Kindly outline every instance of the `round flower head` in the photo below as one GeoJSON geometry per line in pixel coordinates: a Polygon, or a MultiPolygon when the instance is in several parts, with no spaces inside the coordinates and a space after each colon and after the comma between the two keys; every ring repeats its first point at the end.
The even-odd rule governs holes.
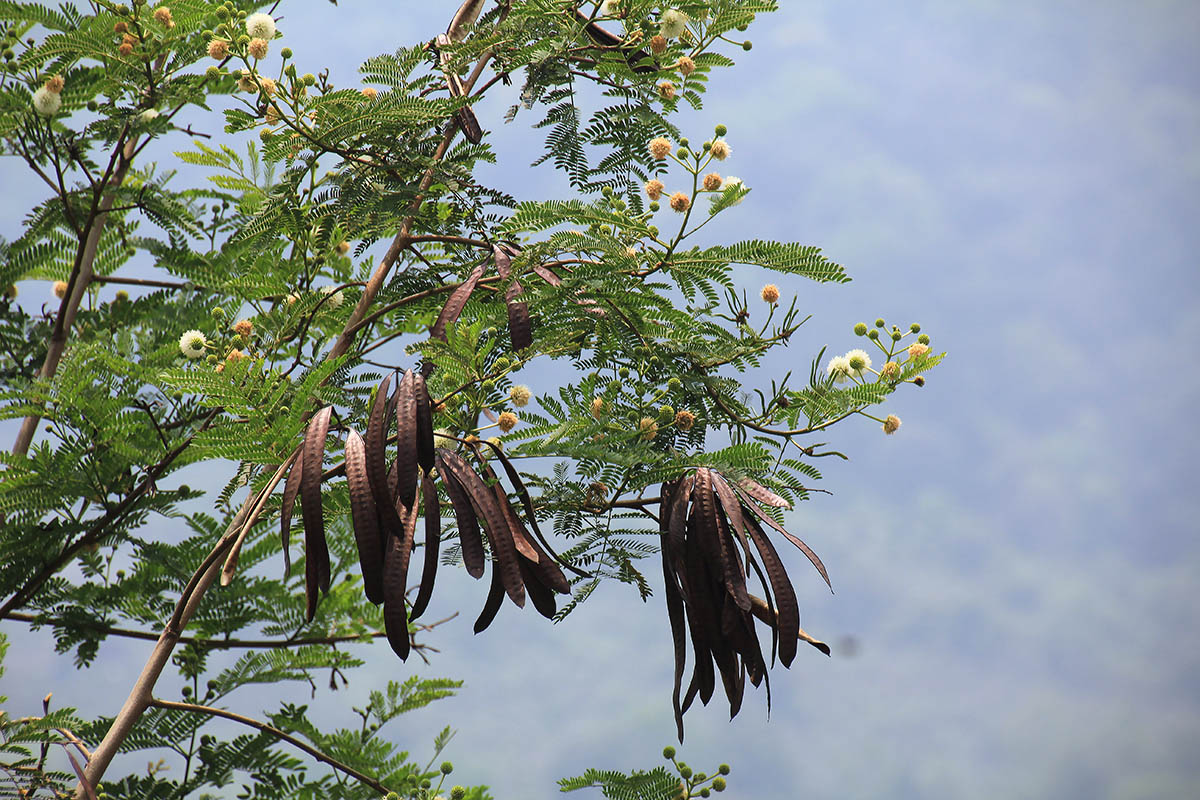
{"type": "Polygon", "coordinates": [[[651,417],[643,417],[640,421],[638,427],[640,434],[640,438],[645,441],[649,441],[653,439],[657,436],[658,428],[657,422],[651,417]]]}
{"type": "Polygon", "coordinates": [[[189,330],[182,335],[179,341],[179,346],[182,354],[190,359],[195,359],[204,355],[206,342],[204,335],[198,330],[189,330]]]}
{"type": "Polygon", "coordinates": [[[335,286],[326,286],[321,289],[322,293],[329,296],[325,303],[329,308],[336,308],[342,305],[343,297],[341,290],[335,286]]]}
{"type": "Polygon", "coordinates": [[[123,56],[127,56],[132,54],[133,48],[133,44],[129,42],[123,42],[118,48],[118,52],[123,56]]]}
{"type": "Polygon", "coordinates": [[[258,93],[258,86],[249,70],[242,70],[237,84],[240,91],[251,93],[258,93]]]}
{"type": "Polygon", "coordinates": [[[650,49],[654,55],[661,55],[667,49],[668,43],[667,39],[661,35],[654,35],[649,41],[650,49]]]}
{"type": "Polygon", "coordinates": [[[254,38],[247,44],[247,52],[253,57],[257,59],[265,58],[268,52],[269,44],[267,40],[262,38],[254,38]]]}
{"type": "Polygon", "coordinates": [[[498,426],[502,432],[506,433],[512,430],[516,425],[518,421],[518,417],[514,413],[506,411],[500,414],[497,421],[498,426]]]}
{"type": "Polygon", "coordinates": [[[207,52],[210,57],[217,60],[223,60],[229,55],[230,45],[228,41],[221,39],[214,39],[209,42],[207,52]]]}
{"type": "Polygon", "coordinates": [[[260,12],[248,16],[245,20],[245,29],[251,38],[272,39],[276,33],[276,24],[272,17],[268,14],[260,12]]]}
{"type": "Polygon", "coordinates": [[[3,295],[4,297],[10,300],[15,299],[18,295],[18,289],[15,284],[11,284],[4,290],[3,295]]]}
{"type": "Polygon", "coordinates": [[[233,348],[226,357],[226,361],[232,362],[240,359],[247,358],[246,354],[238,348],[233,348]]]}
{"type": "Polygon", "coordinates": [[[676,96],[676,86],[670,81],[663,81],[658,84],[658,89],[660,97],[667,100],[672,99],[676,96]]]}
{"type": "Polygon", "coordinates": [[[909,346],[908,351],[910,358],[916,358],[924,355],[930,351],[929,346],[918,342],[909,346]]]}
{"type": "Polygon", "coordinates": [[[349,252],[350,248],[350,244],[346,241],[342,241],[336,246],[336,250],[339,255],[345,255],[349,252]]]}
{"type": "Polygon", "coordinates": [[[601,15],[605,17],[618,17],[620,12],[619,4],[619,0],[604,0],[601,6],[601,15]]]}
{"type": "Polygon", "coordinates": [[[704,176],[702,184],[702,188],[706,191],[716,191],[721,189],[723,182],[721,176],[717,173],[713,172],[704,176]]]}
{"type": "Polygon", "coordinates": [[[687,76],[694,72],[696,68],[694,60],[686,56],[681,56],[677,61],[675,65],[682,75],[687,76]]]}
{"type": "Polygon", "coordinates": [[[711,155],[718,160],[722,161],[728,158],[732,152],[731,146],[722,138],[718,138],[712,142],[710,150],[711,155]]]}
{"type": "Polygon", "coordinates": [[[864,370],[869,369],[872,363],[868,354],[863,349],[854,349],[846,354],[846,358],[850,371],[851,377],[862,377],[864,370]]]}
{"type": "Polygon", "coordinates": [[[881,374],[886,380],[894,381],[898,379],[900,374],[900,366],[897,362],[889,361],[881,368],[881,374]]]}
{"type": "Polygon", "coordinates": [[[154,20],[166,28],[171,29],[175,26],[170,9],[164,6],[160,6],[154,10],[153,15],[154,20]]]}
{"type": "Polygon", "coordinates": [[[646,183],[644,188],[650,200],[657,201],[661,198],[665,186],[660,180],[652,179],[646,183]]]}
{"type": "MultiPolygon", "coordinates": [[[[730,175],[725,178],[723,187],[726,191],[734,187],[740,191],[742,188],[742,180],[735,176],[730,175]]],[[[744,198],[740,196],[730,204],[733,205],[739,205],[744,198]]]]}
{"type": "Polygon", "coordinates": [[[672,9],[663,12],[660,22],[660,33],[668,39],[675,38],[679,36],[685,31],[688,20],[687,15],[680,11],[672,9]]]}
{"type": "Polygon", "coordinates": [[[523,407],[528,404],[532,396],[531,390],[527,386],[521,385],[516,385],[510,388],[509,396],[512,402],[518,407],[523,407]]]}
{"type": "Polygon", "coordinates": [[[895,433],[901,425],[901,421],[896,415],[888,415],[882,427],[884,433],[890,435],[895,433]]]}
{"type": "Polygon", "coordinates": [[[694,426],[695,420],[695,416],[690,412],[686,410],[680,410],[675,414],[674,421],[676,426],[679,430],[686,431],[690,430],[694,426]]]}
{"type": "Polygon", "coordinates": [[[59,280],[54,282],[53,287],[53,294],[59,299],[65,298],[67,293],[68,285],[66,281],[59,280]]]}
{"type": "Polygon", "coordinates": [[[237,334],[248,339],[251,335],[253,331],[253,322],[249,319],[241,319],[232,326],[233,331],[237,334]]]}
{"type": "Polygon", "coordinates": [[[832,358],[827,369],[827,374],[833,377],[835,383],[844,383],[850,378],[850,366],[848,360],[844,355],[832,358]]]}
{"type": "Polygon", "coordinates": [[[691,202],[689,196],[682,192],[676,192],[670,196],[670,205],[672,209],[678,212],[682,212],[687,211],[690,207],[691,202]]]}
{"type": "Polygon", "coordinates": [[[65,83],[64,78],[60,75],[54,75],[45,82],[44,87],[49,91],[58,94],[63,90],[65,83]]]}
{"type": "Polygon", "coordinates": [[[269,96],[274,96],[277,91],[277,84],[273,79],[265,76],[258,76],[258,86],[269,96]]]}
{"type": "Polygon", "coordinates": [[[372,87],[366,87],[361,90],[362,95],[369,100],[374,100],[378,95],[378,90],[372,87]]]}
{"type": "Polygon", "coordinates": [[[671,142],[663,137],[657,137],[649,142],[649,151],[654,159],[659,160],[665,159],[671,151],[672,147],[671,142]]]}
{"type": "Polygon", "coordinates": [[[32,101],[35,111],[40,115],[46,117],[50,117],[56,114],[61,107],[62,103],[61,95],[44,86],[32,94],[32,101]]]}
{"type": "Polygon", "coordinates": [[[594,418],[600,419],[602,413],[604,408],[604,403],[603,399],[599,397],[595,397],[591,403],[591,413],[594,418]]]}
{"type": "Polygon", "coordinates": [[[139,120],[143,124],[151,122],[159,117],[160,113],[157,109],[149,108],[140,113],[139,120]]]}
{"type": "Polygon", "coordinates": [[[766,284],[761,291],[761,297],[763,301],[769,304],[773,304],[777,303],[780,297],[780,290],[775,284],[766,284]]]}

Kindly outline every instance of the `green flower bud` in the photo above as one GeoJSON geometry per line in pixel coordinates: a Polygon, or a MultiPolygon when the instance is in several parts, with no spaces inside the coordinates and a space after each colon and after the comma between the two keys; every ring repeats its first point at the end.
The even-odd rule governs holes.
{"type": "Polygon", "coordinates": [[[613,190],[611,186],[604,186],[602,189],[602,195],[605,197],[611,197],[613,194],[613,190]]]}
{"type": "Polygon", "coordinates": [[[494,390],[495,386],[494,381],[489,379],[482,382],[481,385],[481,389],[485,392],[489,393],[494,390]]]}
{"type": "Polygon", "coordinates": [[[120,16],[128,16],[130,12],[129,7],[124,4],[119,4],[114,9],[115,13],[120,16]]]}
{"type": "Polygon", "coordinates": [[[881,329],[885,326],[885,322],[882,318],[878,318],[875,322],[875,327],[881,329]]]}
{"type": "Polygon", "coordinates": [[[280,52],[281,57],[286,60],[292,58],[293,52],[290,47],[283,47],[280,52]]]}
{"type": "Polygon", "coordinates": [[[898,330],[893,330],[891,333],[891,338],[895,341],[899,341],[902,337],[903,334],[898,330]]]}
{"type": "Polygon", "coordinates": [[[395,792],[390,792],[386,795],[385,800],[400,800],[399,795],[395,792]]]}
{"type": "Polygon", "coordinates": [[[678,770],[681,777],[686,780],[690,778],[693,773],[690,767],[685,764],[681,762],[678,766],[678,770]]]}
{"type": "Polygon", "coordinates": [[[742,49],[745,51],[750,51],[753,46],[751,41],[748,40],[742,43],[742,49]]]}
{"type": "Polygon", "coordinates": [[[696,773],[695,778],[695,782],[702,782],[706,780],[708,776],[707,777],[706,773],[700,772],[701,773],[696,773]]]}
{"type": "Polygon", "coordinates": [[[929,345],[930,337],[926,334],[921,334],[918,338],[918,342],[925,345],[929,345]]]}
{"type": "Polygon", "coordinates": [[[712,141],[705,141],[702,146],[703,147],[703,151],[707,153],[711,150],[712,145],[712,141]]]}
{"type": "Polygon", "coordinates": [[[421,788],[426,789],[430,788],[432,784],[429,779],[425,779],[421,781],[421,788]]]}
{"type": "Polygon", "coordinates": [[[181,484],[178,488],[178,492],[182,494],[189,494],[191,491],[190,486],[186,484],[181,484]]]}
{"type": "Polygon", "coordinates": [[[669,422],[675,418],[675,410],[671,406],[663,405],[658,410],[658,418],[664,423],[669,422]]]}
{"type": "Polygon", "coordinates": [[[655,226],[648,226],[648,233],[653,237],[658,237],[659,233],[659,229],[655,226]]]}
{"type": "Polygon", "coordinates": [[[701,789],[698,794],[702,798],[708,798],[710,795],[710,790],[706,787],[701,789]]]}
{"type": "Polygon", "coordinates": [[[616,394],[621,390],[622,386],[621,381],[614,380],[609,382],[606,388],[610,394],[616,394]]]}
{"type": "Polygon", "coordinates": [[[87,110],[91,112],[96,112],[99,108],[99,103],[95,100],[89,100],[87,103],[87,110]]]}
{"type": "Polygon", "coordinates": [[[191,696],[193,690],[190,686],[184,685],[181,691],[182,696],[186,697],[191,696]]]}
{"type": "Polygon", "coordinates": [[[676,152],[676,156],[680,159],[685,159],[690,155],[690,151],[684,147],[680,147],[676,152]]]}
{"type": "Polygon", "coordinates": [[[311,86],[315,84],[316,80],[315,76],[311,73],[306,73],[301,76],[301,83],[307,86],[311,86]]]}
{"type": "Polygon", "coordinates": [[[681,381],[676,377],[672,377],[667,381],[667,385],[668,389],[673,390],[678,390],[682,385],[681,381]]]}
{"type": "Polygon", "coordinates": [[[236,41],[238,45],[243,46],[243,47],[249,43],[250,39],[249,35],[243,33],[237,37],[236,41]]]}
{"type": "Polygon", "coordinates": [[[451,793],[451,800],[463,800],[466,795],[466,789],[460,785],[452,786],[451,793]]]}
{"type": "Polygon", "coordinates": [[[867,323],[861,322],[855,325],[853,330],[856,335],[861,336],[866,335],[868,328],[867,323]]]}
{"type": "Polygon", "coordinates": [[[722,137],[726,135],[728,131],[727,127],[723,124],[719,124],[715,126],[714,131],[717,137],[722,137]]]}
{"type": "Polygon", "coordinates": [[[214,65],[209,65],[206,70],[206,77],[211,80],[218,79],[221,75],[220,68],[214,65]]]}
{"type": "Polygon", "coordinates": [[[686,138],[681,138],[679,143],[681,147],[686,148],[689,146],[689,140],[686,138]]]}
{"type": "Polygon", "coordinates": [[[501,357],[496,360],[495,365],[496,368],[501,370],[505,369],[509,367],[511,362],[507,357],[501,357]]]}
{"type": "Polygon", "coordinates": [[[209,354],[206,359],[207,363],[212,364],[216,364],[219,358],[214,354],[209,354]]]}
{"type": "Polygon", "coordinates": [[[912,323],[910,326],[910,331],[913,333],[919,333],[922,327],[917,323],[912,323]]]}
{"type": "Polygon", "coordinates": [[[870,329],[867,334],[868,338],[873,340],[877,340],[879,336],[879,331],[875,329],[870,329]]]}
{"type": "Polygon", "coordinates": [[[225,315],[224,309],[218,306],[219,307],[215,307],[211,310],[211,314],[213,318],[218,320],[222,319],[225,315]]]}
{"type": "Polygon", "coordinates": [[[206,684],[206,689],[210,692],[215,691],[218,687],[218,683],[214,680],[209,680],[206,684]]]}
{"type": "Polygon", "coordinates": [[[714,790],[719,792],[723,791],[726,787],[726,780],[722,777],[718,776],[713,779],[712,786],[714,790]]]}
{"type": "Polygon", "coordinates": [[[652,201],[648,207],[651,212],[656,212],[660,210],[661,206],[657,201],[652,201]]]}
{"type": "Polygon", "coordinates": [[[671,746],[666,746],[663,751],[663,757],[668,760],[674,758],[676,754],[675,748],[671,746]]]}
{"type": "Polygon", "coordinates": [[[440,772],[444,775],[448,775],[452,773],[453,769],[453,764],[448,761],[441,763],[440,772]]]}

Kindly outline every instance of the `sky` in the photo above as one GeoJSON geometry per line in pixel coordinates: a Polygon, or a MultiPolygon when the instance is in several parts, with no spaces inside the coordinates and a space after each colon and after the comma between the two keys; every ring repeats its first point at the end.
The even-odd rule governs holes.
{"type": "MultiPolygon", "coordinates": [[[[729,796],[769,798],[1175,798],[1200,795],[1200,555],[1193,459],[1200,378],[1176,357],[1200,339],[1200,54],[1200,4],[1178,0],[1139,3],[1025,0],[908,1],[791,2],[750,29],[755,48],[712,79],[704,110],[683,118],[695,141],[725,123],[735,152],[725,167],[754,190],[713,236],[794,240],[822,246],[855,280],[835,286],[775,280],[813,318],[756,378],[806,367],[821,346],[836,354],[859,345],[851,326],[862,321],[919,322],[948,357],[923,389],[898,393],[885,408],[904,420],[897,435],[885,437],[874,422],[850,419],[826,435],[849,462],[821,461],[826,490],[788,515],[789,527],[822,555],[837,594],[831,595],[797,552],[785,554],[808,630],[835,645],[833,659],[802,650],[790,671],[775,669],[770,720],[759,692],[731,723],[719,702],[689,712],[683,757],[699,769],[731,763],[729,796]]],[[[607,585],[559,626],[507,606],[485,635],[469,632],[487,589],[461,574],[440,582],[429,616],[465,612],[428,638],[440,651],[429,666],[398,663],[383,643],[372,646],[349,689],[311,701],[315,712],[337,719],[348,699],[412,672],[465,679],[462,695],[414,714],[392,733],[417,754],[445,723],[459,730],[448,752],[462,781],[489,783],[497,798],[552,797],[557,779],[591,767],[653,767],[672,741],[670,635],[659,595],[643,604],[628,586],[607,585]]],[[[403,15],[368,2],[312,3],[279,27],[300,58],[329,58],[335,82],[351,83],[358,60],[440,31],[457,3],[406,4],[403,15]]],[[[111,642],[110,659],[77,676],[43,636],[24,636],[21,659],[10,656],[3,692],[18,699],[54,690],[62,702],[112,713],[149,648],[137,642],[111,642]]],[[[520,186],[521,197],[566,196],[551,168],[527,169],[541,145],[528,116],[503,124],[509,96],[475,108],[501,159],[488,179],[520,186]]],[[[8,195],[0,223],[10,236],[26,201],[8,195]]],[[[741,280],[755,293],[767,276],[748,268],[741,280]]],[[[18,179],[19,165],[0,161],[0,183],[18,179]]]]}

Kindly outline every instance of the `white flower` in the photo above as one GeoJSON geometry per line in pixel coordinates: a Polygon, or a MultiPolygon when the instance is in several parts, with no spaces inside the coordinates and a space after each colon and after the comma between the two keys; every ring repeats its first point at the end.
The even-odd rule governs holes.
{"type": "Polygon", "coordinates": [[[732,154],[732,148],[724,138],[718,138],[712,142],[710,149],[711,156],[720,161],[726,160],[732,154]]]}
{"type": "Polygon", "coordinates": [[[688,20],[687,15],[680,11],[672,9],[663,12],[660,22],[660,34],[669,39],[680,36],[686,28],[688,20]]]}
{"type": "Polygon", "coordinates": [[[336,308],[342,305],[344,297],[338,286],[327,286],[320,289],[323,294],[328,295],[328,299],[325,304],[331,308],[336,308]]]}
{"type": "MultiPolygon", "coordinates": [[[[735,176],[730,175],[725,177],[723,185],[723,190],[728,194],[730,191],[735,190],[740,193],[743,189],[743,183],[741,179],[735,176]]],[[[736,200],[731,203],[731,205],[739,205],[745,197],[739,196],[736,200]]]]}
{"type": "Polygon", "coordinates": [[[179,346],[182,354],[190,359],[198,358],[204,355],[206,342],[205,338],[201,331],[197,330],[189,330],[180,337],[179,346]]]}
{"type": "Polygon", "coordinates": [[[845,382],[849,379],[850,371],[850,365],[848,359],[842,355],[831,359],[827,369],[827,374],[832,377],[836,383],[841,383],[845,382]]]}
{"type": "Polygon", "coordinates": [[[606,17],[616,17],[619,13],[619,6],[620,0],[604,0],[601,7],[601,16],[606,17]]]}
{"type": "Polygon", "coordinates": [[[33,93],[32,100],[34,108],[38,114],[46,117],[50,117],[56,114],[61,107],[62,103],[61,94],[52,91],[46,87],[42,87],[33,93]]]}
{"type": "Polygon", "coordinates": [[[863,349],[854,349],[846,354],[845,359],[849,368],[849,373],[852,377],[861,378],[865,370],[870,368],[872,363],[868,354],[863,349]]]}
{"type": "Polygon", "coordinates": [[[139,116],[140,123],[148,123],[159,117],[160,113],[157,109],[151,108],[143,111],[139,116]]]}
{"type": "Polygon", "coordinates": [[[271,40],[276,34],[276,24],[272,17],[268,14],[259,12],[248,16],[245,21],[245,27],[247,32],[251,38],[259,38],[267,40],[271,40]]]}
{"type": "Polygon", "coordinates": [[[521,385],[514,385],[510,390],[509,394],[512,401],[516,406],[521,407],[528,405],[532,395],[530,390],[527,386],[521,385]]]}

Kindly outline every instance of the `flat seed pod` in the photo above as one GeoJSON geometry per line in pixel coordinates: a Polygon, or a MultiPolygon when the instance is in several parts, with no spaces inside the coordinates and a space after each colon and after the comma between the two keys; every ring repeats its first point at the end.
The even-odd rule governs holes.
{"type": "Polygon", "coordinates": [[[529,308],[527,302],[510,301],[507,305],[510,340],[514,351],[519,351],[531,346],[533,341],[529,308]]]}
{"type": "Polygon", "coordinates": [[[364,593],[369,601],[377,605],[384,601],[382,574],[383,570],[383,555],[379,548],[380,538],[379,520],[367,473],[365,443],[359,434],[351,429],[347,434],[345,446],[345,469],[350,498],[352,521],[364,583],[364,593]]]}
{"type": "Polygon", "coordinates": [[[484,573],[486,560],[476,513],[465,489],[446,465],[447,454],[453,454],[444,448],[438,448],[435,452],[438,473],[441,477],[452,505],[458,528],[462,558],[468,574],[477,579],[481,578],[484,573]]]}
{"type": "Polygon", "coordinates": [[[832,591],[832,586],[825,567],[818,556],[804,542],[787,531],[753,502],[747,493],[739,490],[739,494],[748,508],[764,522],[787,538],[791,543],[803,552],[817,570],[832,591]]]}
{"type": "Polygon", "coordinates": [[[377,506],[390,508],[392,504],[387,484],[387,436],[390,419],[389,406],[390,376],[385,376],[377,388],[369,414],[365,440],[365,447],[368,475],[373,497],[377,506]]]}
{"type": "Polygon", "coordinates": [[[752,497],[765,505],[779,508],[792,509],[792,504],[781,496],[749,478],[745,478],[738,482],[738,486],[744,491],[752,497]]]}
{"type": "MultiPolygon", "coordinates": [[[[750,604],[740,563],[732,549],[727,524],[718,509],[718,501],[713,488],[713,472],[706,468],[696,470],[696,484],[693,493],[693,500],[699,513],[696,517],[697,524],[694,528],[699,537],[698,541],[710,562],[721,574],[725,589],[743,610],[749,611],[750,604]]],[[[690,525],[689,534],[694,529],[690,525]]]]}
{"type": "MultiPolygon", "coordinates": [[[[581,577],[592,577],[591,573],[581,570],[563,559],[552,549],[539,528],[531,496],[528,490],[515,467],[500,446],[484,440],[483,443],[492,449],[500,462],[510,482],[518,494],[530,526],[540,546],[539,553],[548,553],[555,561],[581,577]]],[[[548,584],[560,593],[569,593],[569,586],[564,575],[561,580],[548,584]]]]}
{"type": "MultiPolygon", "coordinates": [[[[772,617],[775,618],[776,611],[769,580],[756,560],[750,554],[747,559],[758,579],[764,593],[764,600],[772,617]]],[[[777,659],[779,639],[778,625],[769,625],[772,637],[771,648],[771,666],[773,667],[777,659]]],[[[754,609],[755,595],[751,594],[751,613],[757,615],[754,609]]]]}
{"type": "Polygon", "coordinates": [[[662,499],[660,506],[660,533],[661,557],[664,579],[664,596],[668,612],[674,652],[674,673],[672,703],[679,741],[682,743],[684,736],[683,715],[681,705],[682,676],[686,668],[686,620],[679,582],[672,565],[674,561],[668,534],[670,522],[670,509],[675,494],[679,487],[679,482],[663,483],[660,495],[662,499]]]}
{"type": "Polygon", "coordinates": [[[412,531],[415,527],[416,510],[405,509],[403,516],[405,533],[400,537],[390,537],[384,560],[383,573],[384,614],[385,630],[390,645],[395,653],[403,660],[407,658],[410,648],[410,643],[405,602],[407,587],[407,568],[412,544],[412,531]]]}
{"type": "Polygon", "coordinates": [[[282,499],[280,516],[281,536],[285,567],[284,576],[285,580],[290,577],[291,562],[290,557],[290,529],[295,503],[299,490],[303,468],[303,447],[301,447],[290,469],[286,479],[282,499]]]}
{"type": "Polygon", "coordinates": [[[417,455],[418,451],[415,385],[414,373],[410,370],[406,370],[396,389],[397,453],[395,464],[397,475],[396,499],[406,508],[410,508],[416,503],[418,468],[417,455]]]}
{"type": "Polygon", "coordinates": [[[330,560],[324,530],[321,488],[325,442],[332,412],[332,406],[326,406],[316,413],[309,422],[304,443],[304,464],[301,477],[300,494],[302,514],[305,527],[307,620],[311,621],[315,614],[318,587],[322,592],[328,592],[330,581],[330,560]]]}
{"type": "Polygon", "coordinates": [[[556,287],[560,286],[562,282],[561,278],[547,267],[540,264],[536,264],[532,266],[532,271],[549,284],[556,287]]]}
{"type": "Polygon", "coordinates": [[[503,280],[507,280],[511,272],[511,256],[508,250],[504,247],[500,245],[493,245],[493,263],[499,276],[503,280]]]}
{"type": "MultiPolygon", "coordinates": [[[[589,20],[588,16],[578,9],[574,10],[578,20],[585,23],[585,32],[598,46],[608,48],[620,48],[624,40],[596,23],[589,20]]],[[[641,50],[624,54],[626,60],[635,73],[644,74],[658,71],[647,53],[641,50]]]]}
{"type": "Polygon", "coordinates": [[[474,633],[478,634],[487,628],[494,619],[502,604],[505,593],[505,589],[498,565],[493,559],[492,578],[488,595],[483,608],[473,627],[474,633]]]}
{"type": "Polygon", "coordinates": [[[553,619],[556,612],[556,602],[553,591],[542,582],[536,571],[536,566],[521,557],[518,561],[522,579],[527,594],[535,609],[540,614],[548,619],[553,619]]]}
{"type": "Polygon", "coordinates": [[[511,505],[498,481],[493,487],[513,534],[519,555],[518,564],[521,569],[522,579],[538,611],[549,618],[553,617],[554,600],[552,596],[547,600],[540,597],[534,597],[533,592],[543,588],[550,593],[556,592],[564,594],[570,594],[570,585],[559,567],[539,546],[529,535],[520,519],[511,505]],[[530,580],[526,573],[527,569],[539,586],[531,588],[530,580]],[[534,559],[527,557],[526,552],[533,552],[534,559]],[[546,606],[552,609],[548,616],[545,612],[546,606]]]}
{"type": "Polygon", "coordinates": [[[440,506],[436,487],[431,476],[427,473],[422,482],[422,491],[425,525],[424,560],[421,583],[411,611],[410,619],[416,620],[425,610],[432,595],[438,564],[441,524],[440,506]]]}
{"type": "Polygon", "coordinates": [[[723,476],[719,473],[712,471],[712,483],[714,491],[726,516],[729,520],[732,531],[736,533],[746,556],[749,557],[751,550],[746,533],[746,526],[741,503],[723,476]]]}
{"type": "Polygon", "coordinates": [[[779,659],[788,668],[796,655],[798,634],[800,627],[800,617],[797,599],[787,572],[772,543],[757,523],[751,520],[749,527],[749,532],[758,550],[768,577],[775,600],[773,609],[779,636],[779,659]]]}
{"type": "Polygon", "coordinates": [[[456,322],[466,305],[478,282],[485,272],[486,265],[482,263],[475,267],[466,280],[456,289],[451,294],[430,331],[431,337],[442,341],[446,341],[445,330],[447,325],[456,322]]]}
{"type": "Polygon", "coordinates": [[[469,28],[477,21],[486,0],[465,0],[456,13],[447,29],[446,34],[450,41],[459,42],[466,38],[469,28]]]}
{"type": "Polygon", "coordinates": [[[427,474],[434,468],[434,451],[435,447],[432,411],[432,401],[430,397],[424,376],[417,372],[412,372],[413,380],[413,395],[415,402],[417,461],[422,470],[427,474]]]}
{"type": "Polygon", "coordinates": [[[439,472],[449,471],[464,489],[486,526],[493,555],[496,559],[504,587],[510,598],[518,607],[524,607],[525,595],[517,559],[517,554],[512,533],[493,492],[459,455],[450,451],[445,451],[445,456],[439,464],[439,472]]]}

